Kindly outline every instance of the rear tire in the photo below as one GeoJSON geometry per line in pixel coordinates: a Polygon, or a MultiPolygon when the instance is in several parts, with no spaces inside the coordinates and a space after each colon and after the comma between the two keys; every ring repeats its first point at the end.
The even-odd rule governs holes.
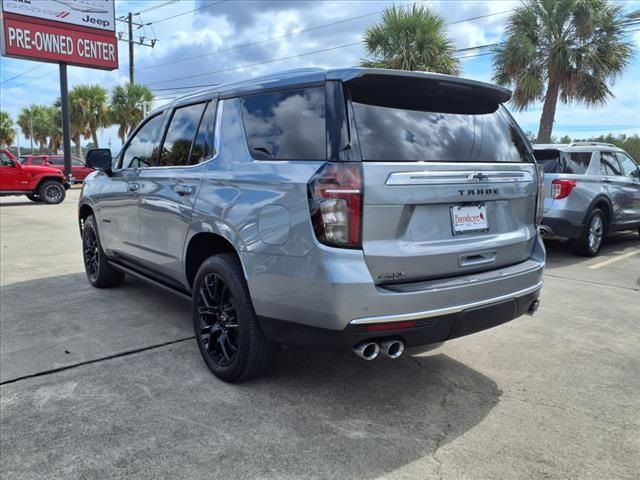
{"type": "Polygon", "coordinates": [[[65,199],[66,193],[64,186],[61,182],[53,180],[49,180],[42,183],[38,190],[38,196],[44,203],[49,204],[59,204],[65,199]]]}
{"type": "Polygon", "coordinates": [[[84,220],[82,235],[83,257],[86,273],[90,284],[97,288],[106,288],[118,285],[124,280],[125,275],[109,265],[107,258],[101,246],[94,216],[91,215],[84,220]]]}
{"type": "Polygon", "coordinates": [[[42,199],[36,194],[26,194],[27,198],[33,202],[38,203],[42,202],[42,199]]]}
{"type": "Polygon", "coordinates": [[[232,383],[242,381],[262,374],[269,369],[274,362],[278,351],[277,345],[267,340],[261,329],[251,301],[241,265],[234,254],[225,253],[213,256],[204,261],[199,269],[194,282],[192,304],[193,327],[199,349],[206,364],[213,374],[224,381],[232,383]]]}
{"type": "Polygon", "coordinates": [[[601,209],[597,208],[592,210],[588,217],[580,237],[573,242],[574,249],[577,254],[590,257],[596,256],[600,250],[602,246],[606,232],[607,226],[607,220],[604,213],[601,209]]]}

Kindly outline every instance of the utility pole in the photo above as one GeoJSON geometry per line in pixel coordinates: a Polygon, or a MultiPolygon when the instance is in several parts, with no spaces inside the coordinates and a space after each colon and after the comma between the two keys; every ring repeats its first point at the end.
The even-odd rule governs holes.
{"type": "Polygon", "coordinates": [[[130,11],[127,18],[128,24],[128,32],[129,54],[129,72],[130,84],[134,84],[134,51],[132,22],[133,22],[132,18],[132,14],[130,11]]]}
{"type": "Polygon", "coordinates": [[[30,154],[34,155],[33,154],[33,111],[32,107],[29,108],[30,128],[30,154]]]}
{"type": "Polygon", "coordinates": [[[128,38],[123,40],[124,32],[118,32],[118,39],[128,43],[129,51],[129,79],[131,84],[134,84],[134,47],[136,44],[153,48],[157,40],[156,38],[148,39],[144,34],[136,40],[133,35],[133,26],[137,26],[137,30],[151,24],[144,24],[138,23],[133,20],[134,16],[140,14],[130,12],[125,16],[119,17],[115,20],[122,22],[127,23],[128,38]]]}

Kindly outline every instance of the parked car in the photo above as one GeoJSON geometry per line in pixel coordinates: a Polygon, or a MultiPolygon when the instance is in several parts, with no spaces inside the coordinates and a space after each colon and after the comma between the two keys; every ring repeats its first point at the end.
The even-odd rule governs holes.
{"type": "Polygon", "coordinates": [[[215,88],[179,99],[151,113],[133,133],[114,162],[108,149],[90,150],[87,164],[101,171],[86,180],[79,203],[84,262],[89,282],[99,288],[118,285],[127,273],[191,298],[194,330],[200,351],[211,372],[228,382],[242,380],[264,372],[272,362],[280,343],[352,351],[368,361],[382,353],[391,358],[400,357],[405,347],[433,344],[492,327],[537,310],[546,254],[537,228],[542,206],[541,175],[525,136],[502,104],[510,98],[510,91],[488,84],[444,75],[387,70],[351,68],[330,70],[304,69],[215,88]]]}
{"type": "MultiPolygon", "coordinates": [[[[64,159],[63,155],[52,155],[44,154],[42,155],[28,155],[20,156],[20,163],[24,165],[43,165],[53,167],[64,173],[64,159]]],[[[86,162],[72,156],[71,175],[71,179],[73,183],[82,183],[87,176],[95,170],[86,165],[86,162]]]]}
{"type": "Polygon", "coordinates": [[[58,204],[64,200],[69,184],[59,170],[48,166],[24,165],[20,164],[10,151],[5,149],[0,149],[0,196],[17,195],[26,195],[31,201],[52,204],[58,204]]]}
{"type": "Polygon", "coordinates": [[[636,162],[623,150],[611,144],[594,142],[575,142],[570,144],[560,145],[534,145],[536,159],[543,166],[545,191],[544,214],[541,229],[543,235],[560,237],[569,239],[577,253],[588,256],[596,256],[600,250],[605,236],[612,232],[631,229],[640,231],[640,170],[636,162]]]}

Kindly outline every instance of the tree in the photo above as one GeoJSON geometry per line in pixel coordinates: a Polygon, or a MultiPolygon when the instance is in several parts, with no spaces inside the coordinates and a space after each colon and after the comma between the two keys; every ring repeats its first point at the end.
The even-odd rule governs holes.
{"type": "MultiPolygon", "coordinates": [[[[91,132],[83,121],[80,115],[73,111],[70,104],[70,137],[75,145],[75,156],[82,159],[82,154],[81,137],[90,138],[91,136],[91,132]]],[[[57,112],[58,125],[61,131],[61,101],[59,97],[53,105],[57,112]]]]}
{"type": "Polygon", "coordinates": [[[114,87],[111,100],[112,118],[114,123],[119,124],[118,135],[123,143],[128,135],[136,125],[141,122],[153,99],[153,94],[145,85],[127,83],[114,87]]]}
{"type": "Polygon", "coordinates": [[[74,124],[86,139],[89,135],[97,149],[99,146],[97,135],[98,129],[111,125],[110,117],[110,113],[107,100],[107,91],[99,85],[78,85],[72,89],[69,93],[70,123],[74,124]]]}
{"type": "Polygon", "coordinates": [[[605,0],[525,0],[522,6],[516,8],[508,22],[505,41],[496,48],[493,62],[494,72],[494,81],[501,85],[514,87],[512,103],[517,110],[522,110],[536,101],[544,101],[537,139],[538,143],[549,143],[551,136],[558,99],[565,103],[576,102],[591,106],[603,105],[613,96],[607,84],[623,71],[629,62],[633,53],[632,44],[624,41],[623,20],[620,7],[605,0]]]}
{"type": "Polygon", "coordinates": [[[10,116],[8,112],[2,111],[0,109],[0,147],[4,145],[7,147],[11,146],[15,139],[15,133],[13,125],[13,121],[10,116]]]}
{"type": "Polygon", "coordinates": [[[363,40],[367,53],[372,59],[362,61],[362,66],[371,67],[408,70],[426,71],[456,75],[460,73],[460,61],[454,56],[455,50],[454,45],[447,36],[445,22],[438,14],[426,7],[414,5],[410,8],[398,8],[394,6],[384,10],[381,23],[370,28],[365,32],[363,40]]]}
{"type": "Polygon", "coordinates": [[[17,122],[23,132],[25,138],[35,141],[39,146],[40,153],[43,153],[44,149],[47,144],[49,139],[52,134],[52,122],[51,107],[44,105],[32,105],[22,109],[18,117],[17,122]]]}

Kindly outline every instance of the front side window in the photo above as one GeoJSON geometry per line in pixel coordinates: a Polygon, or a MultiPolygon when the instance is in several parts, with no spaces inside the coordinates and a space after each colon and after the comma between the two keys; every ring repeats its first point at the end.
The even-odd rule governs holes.
{"type": "Polygon", "coordinates": [[[194,163],[190,161],[190,152],[206,103],[201,103],[176,109],[173,115],[167,131],[161,151],[159,166],[182,166],[194,163]]]}
{"type": "Polygon", "coordinates": [[[241,99],[242,113],[248,148],[255,159],[303,160],[326,160],[325,94],[324,87],[310,87],[248,96],[241,99]]]}
{"type": "Polygon", "coordinates": [[[616,155],[619,161],[623,174],[626,176],[632,177],[637,179],[640,178],[640,171],[638,166],[635,161],[631,159],[628,155],[620,152],[616,152],[616,155]]]}
{"type": "Polygon", "coordinates": [[[162,115],[158,114],[147,121],[136,133],[129,143],[123,155],[121,164],[122,168],[146,168],[152,165],[153,157],[153,148],[159,133],[162,121],[162,115]]]}
{"type": "Polygon", "coordinates": [[[13,161],[6,153],[2,152],[0,152],[0,165],[6,167],[13,167],[15,166],[13,161]]]}
{"type": "Polygon", "coordinates": [[[601,168],[601,174],[609,176],[617,176],[622,175],[618,162],[613,152],[601,152],[601,158],[600,162],[601,168]]]}

